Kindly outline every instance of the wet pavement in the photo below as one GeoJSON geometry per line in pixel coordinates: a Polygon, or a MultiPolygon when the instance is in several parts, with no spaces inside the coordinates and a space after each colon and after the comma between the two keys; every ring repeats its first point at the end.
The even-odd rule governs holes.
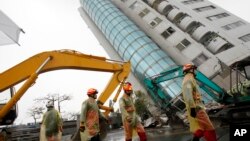
{"type": "MultiPolygon", "coordinates": [[[[188,129],[185,128],[181,129],[172,129],[169,127],[163,127],[159,128],[150,128],[146,129],[146,133],[147,135],[148,141],[190,141],[192,138],[192,136],[188,129]]],[[[124,136],[124,132],[123,129],[118,129],[110,131],[109,131],[106,138],[105,137],[104,141],[123,141],[125,140],[124,136]]],[[[218,141],[229,141],[229,128],[227,127],[219,127],[221,128],[217,128],[216,131],[218,141]]],[[[201,141],[204,141],[202,138],[201,141]]]]}

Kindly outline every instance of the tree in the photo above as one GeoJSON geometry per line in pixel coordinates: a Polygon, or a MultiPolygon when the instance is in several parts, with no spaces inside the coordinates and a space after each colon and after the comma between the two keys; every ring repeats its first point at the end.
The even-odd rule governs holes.
{"type": "Polygon", "coordinates": [[[45,108],[44,107],[40,107],[34,106],[28,110],[28,115],[32,117],[33,117],[35,123],[36,125],[37,118],[38,120],[41,116],[43,112],[44,109],[45,111],[45,108]]]}
{"type": "Polygon", "coordinates": [[[81,114],[78,112],[67,112],[63,114],[63,118],[69,120],[77,120],[77,116],[81,114]]]}
{"type": "Polygon", "coordinates": [[[61,112],[61,110],[60,106],[61,102],[68,100],[71,100],[71,96],[65,94],[63,95],[59,95],[58,93],[56,94],[48,94],[47,96],[40,98],[35,99],[35,101],[41,102],[39,101],[46,102],[50,100],[53,101],[54,104],[57,100],[58,111],[61,112]]]}

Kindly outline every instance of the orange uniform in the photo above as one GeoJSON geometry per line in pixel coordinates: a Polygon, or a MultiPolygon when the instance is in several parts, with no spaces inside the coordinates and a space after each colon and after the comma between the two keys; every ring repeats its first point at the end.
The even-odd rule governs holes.
{"type": "Polygon", "coordinates": [[[81,141],[86,141],[90,140],[90,139],[98,134],[99,134],[100,130],[99,117],[101,113],[95,99],[91,97],[88,98],[90,99],[88,99],[82,103],[81,113],[80,117],[80,121],[86,129],[85,128],[84,132],[81,132],[81,141]]]}
{"type": "Polygon", "coordinates": [[[183,97],[185,102],[188,115],[188,118],[190,126],[190,131],[194,134],[194,138],[198,139],[197,140],[203,136],[208,141],[216,141],[216,136],[214,128],[205,110],[204,104],[202,103],[202,99],[201,95],[199,91],[199,88],[194,77],[194,74],[192,73],[187,73],[184,78],[182,85],[183,97]],[[195,116],[191,116],[191,109],[193,109],[195,114],[195,116]]]}
{"type": "Polygon", "coordinates": [[[144,128],[140,122],[136,114],[135,108],[131,97],[126,94],[125,93],[119,101],[120,108],[122,115],[122,119],[125,133],[125,137],[126,141],[132,141],[133,131],[135,130],[140,138],[140,141],[146,141],[146,136],[144,128]]]}

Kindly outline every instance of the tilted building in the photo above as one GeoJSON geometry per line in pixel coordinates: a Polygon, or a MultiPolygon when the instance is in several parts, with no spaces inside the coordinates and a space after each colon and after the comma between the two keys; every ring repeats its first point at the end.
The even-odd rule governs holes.
{"type": "MultiPolygon", "coordinates": [[[[182,65],[188,63],[192,63],[196,65],[200,71],[223,88],[228,89],[229,85],[228,81],[230,72],[229,68],[234,62],[245,60],[250,60],[250,24],[244,20],[223,9],[207,0],[80,0],[82,6],[79,10],[83,18],[111,58],[115,59],[120,58],[126,61],[131,61],[132,67],[132,72],[137,79],[143,84],[143,80],[147,77],[153,76],[176,65],[182,65]]],[[[165,93],[174,99],[178,99],[181,92],[181,78],[165,82],[160,84],[165,93]]]]}

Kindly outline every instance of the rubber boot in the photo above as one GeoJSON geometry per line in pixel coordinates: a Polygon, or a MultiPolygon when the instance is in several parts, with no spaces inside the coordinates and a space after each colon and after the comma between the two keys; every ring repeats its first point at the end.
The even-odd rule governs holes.
{"type": "Polygon", "coordinates": [[[215,130],[211,130],[209,131],[205,131],[204,133],[204,137],[206,140],[207,141],[217,141],[216,136],[215,130]]]}
{"type": "Polygon", "coordinates": [[[100,139],[100,135],[98,134],[96,135],[91,138],[91,141],[102,141],[100,139]]]}
{"type": "Polygon", "coordinates": [[[202,136],[203,136],[204,132],[205,131],[200,130],[196,130],[193,135],[193,137],[192,141],[199,141],[202,136]]]}
{"type": "Polygon", "coordinates": [[[146,133],[144,132],[140,132],[142,133],[138,133],[138,135],[140,139],[140,141],[147,141],[146,133]]]}
{"type": "Polygon", "coordinates": [[[200,139],[200,137],[198,137],[194,136],[192,140],[193,141],[199,141],[200,139]]]}

